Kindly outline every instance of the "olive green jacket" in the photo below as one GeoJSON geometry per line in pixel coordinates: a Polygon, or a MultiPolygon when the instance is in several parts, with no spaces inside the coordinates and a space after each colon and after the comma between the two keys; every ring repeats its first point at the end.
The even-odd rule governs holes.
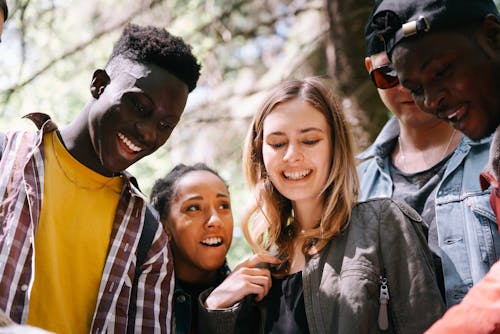
{"type": "MultiPolygon", "coordinates": [[[[357,204],[353,209],[349,225],[342,234],[333,238],[330,242],[319,254],[308,259],[302,274],[306,315],[310,333],[337,333],[341,334],[380,333],[411,333],[420,334],[441,316],[445,309],[435,278],[431,257],[423,230],[421,217],[406,204],[388,199],[375,199],[357,204]],[[386,322],[387,330],[381,330],[386,322]]],[[[250,306],[247,299],[231,308],[222,310],[207,310],[200,305],[201,325],[207,333],[244,333],[257,324],[262,333],[266,305],[261,302],[250,306]],[[252,307],[261,308],[260,312],[252,311],[252,307]]],[[[208,291],[201,295],[201,302],[209,295],[208,291]]]]}

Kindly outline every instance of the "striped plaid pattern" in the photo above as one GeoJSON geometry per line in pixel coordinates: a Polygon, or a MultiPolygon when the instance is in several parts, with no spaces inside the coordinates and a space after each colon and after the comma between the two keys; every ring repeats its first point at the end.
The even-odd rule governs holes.
{"type": "MultiPolygon", "coordinates": [[[[172,298],[174,290],[173,264],[167,236],[160,223],[144,263],[137,287],[136,310],[135,319],[135,329],[127,328],[130,295],[135,269],[136,251],[145,216],[146,204],[141,194],[130,182],[130,176],[126,175],[114,222],[106,261],[98,294],[98,298],[90,333],[170,333],[172,324],[172,298]]],[[[42,141],[43,134],[55,130],[56,126],[46,114],[31,114],[27,116],[34,121],[40,129],[36,132],[7,132],[7,142],[0,166],[0,308],[16,322],[25,323],[27,318],[30,292],[32,287],[34,264],[33,243],[40,214],[44,183],[44,155],[42,141]]]]}

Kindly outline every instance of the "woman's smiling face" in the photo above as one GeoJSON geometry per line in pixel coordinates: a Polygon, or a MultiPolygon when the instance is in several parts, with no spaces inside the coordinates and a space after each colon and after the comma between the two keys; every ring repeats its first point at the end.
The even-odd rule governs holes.
{"type": "Polygon", "coordinates": [[[278,191],[291,201],[310,200],[319,200],[321,192],[328,178],[332,152],[332,143],[330,133],[330,127],[324,115],[310,104],[299,98],[297,98],[277,105],[274,109],[264,120],[263,131],[263,143],[262,152],[265,167],[271,181],[278,191]]]}
{"type": "Polygon", "coordinates": [[[167,226],[168,232],[171,237],[176,277],[188,282],[199,281],[207,278],[223,265],[227,253],[231,245],[233,229],[233,220],[229,192],[225,184],[217,175],[205,170],[187,172],[175,183],[175,189],[170,207],[170,215],[167,226]]]}

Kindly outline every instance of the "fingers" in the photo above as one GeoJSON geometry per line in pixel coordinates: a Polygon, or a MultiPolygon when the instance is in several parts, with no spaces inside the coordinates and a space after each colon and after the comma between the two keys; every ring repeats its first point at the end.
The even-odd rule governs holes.
{"type": "Polygon", "coordinates": [[[256,295],[256,300],[262,300],[268,292],[271,287],[272,281],[270,273],[268,269],[242,267],[229,276],[210,294],[205,303],[208,308],[213,309],[229,307],[240,301],[247,295],[256,295]]]}
{"type": "Polygon", "coordinates": [[[270,289],[272,285],[272,280],[270,272],[268,269],[254,268],[242,268],[240,271],[240,277],[234,279],[240,279],[245,284],[241,291],[245,291],[244,295],[255,294],[256,296],[256,301],[260,301],[266,296],[270,289]]]}
{"type": "Polygon", "coordinates": [[[241,300],[248,295],[256,295],[256,301],[262,300],[267,294],[271,288],[272,280],[270,270],[268,269],[269,265],[276,265],[282,262],[271,254],[256,254],[239,264],[229,276],[210,294],[205,303],[210,308],[225,308],[233,305],[241,300]]]}
{"type": "Polygon", "coordinates": [[[256,267],[267,268],[269,264],[270,265],[277,265],[281,263],[281,261],[277,258],[269,254],[261,253],[257,254],[254,254],[253,256],[239,264],[235,269],[236,270],[241,267],[252,267],[250,268],[256,267]]]}
{"type": "Polygon", "coordinates": [[[256,277],[255,282],[254,280],[255,290],[254,295],[255,293],[256,297],[255,300],[258,301],[262,300],[267,294],[268,293],[270,289],[272,284],[272,280],[270,278],[264,277],[256,277]]]}

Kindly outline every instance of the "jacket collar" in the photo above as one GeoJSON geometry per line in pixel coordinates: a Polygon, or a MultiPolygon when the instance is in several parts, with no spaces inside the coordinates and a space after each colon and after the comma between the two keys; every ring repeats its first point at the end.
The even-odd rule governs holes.
{"type": "Polygon", "coordinates": [[[57,125],[52,121],[50,116],[46,114],[42,113],[31,113],[24,116],[22,117],[29,119],[34,122],[38,129],[45,133],[53,131],[57,129],[57,125]]]}
{"type": "Polygon", "coordinates": [[[389,120],[384,126],[371,146],[370,145],[367,149],[356,156],[356,159],[361,161],[372,158],[376,156],[386,157],[392,150],[395,144],[400,132],[399,124],[396,117],[392,116],[389,120]]]}
{"type": "MultiPolygon", "coordinates": [[[[356,156],[356,159],[361,161],[378,156],[384,158],[389,155],[392,151],[400,132],[399,122],[395,116],[392,116],[382,129],[372,145],[367,148],[367,149],[356,156]]],[[[492,135],[479,140],[473,140],[463,134],[462,139],[457,148],[464,145],[469,146],[475,146],[490,142],[492,135]]]]}

